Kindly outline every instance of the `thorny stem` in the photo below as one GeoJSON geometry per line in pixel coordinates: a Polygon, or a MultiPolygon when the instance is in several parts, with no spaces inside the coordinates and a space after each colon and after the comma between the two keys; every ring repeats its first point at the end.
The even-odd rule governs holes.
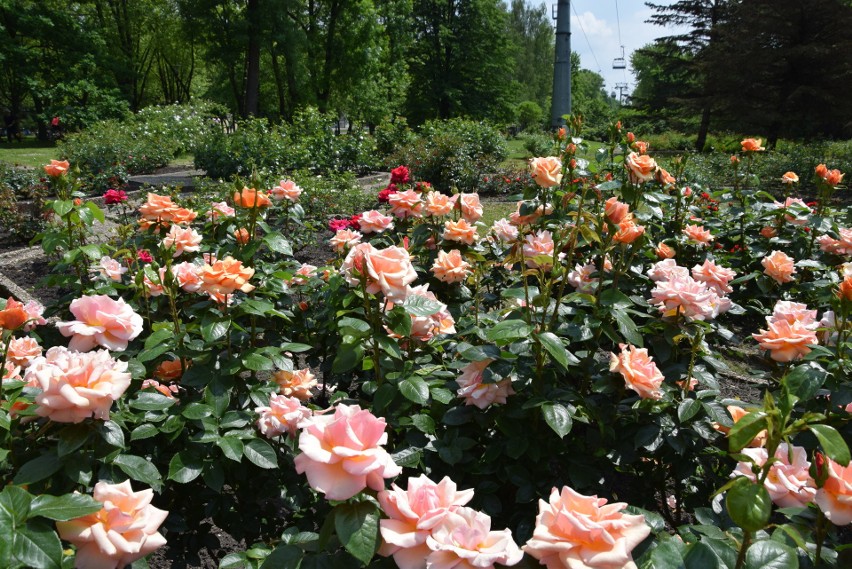
{"type": "Polygon", "coordinates": [[[745,555],[747,550],[750,545],[752,536],[751,532],[747,530],[744,530],[743,537],[743,541],[741,545],[739,550],[738,555],[736,562],[735,569],[742,569],[745,561],[745,555]]]}
{"type": "Polygon", "coordinates": [[[814,567],[818,569],[821,564],[821,553],[826,532],[826,519],[822,510],[818,509],[816,524],[816,529],[815,536],[816,546],[814,560],[814,567]]]}

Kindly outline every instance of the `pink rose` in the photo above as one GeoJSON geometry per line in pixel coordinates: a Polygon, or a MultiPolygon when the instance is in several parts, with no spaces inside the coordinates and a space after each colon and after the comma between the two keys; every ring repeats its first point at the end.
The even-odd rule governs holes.
{"type": "Polygon", "coordinates": [[[539,157],[531,159],[529,165],[532,176],[538,185],[545,188],[549,188],[560,184],[563,176],[562,171],[562,164],[558,157],[549,156],[551,157],[539,157]]]}
{"type": "Polygon", "coordinates": [[[483,208],[480,202],[478,193],[464,193],[459,196],[458,202],[460,205],[462,216],[464,219],[470,223],[474,223],[482,217],[483,212],[483,208]]]}
{"type": "Polygon", "coordinates": [[[714,261],[706,259],[702,265],[695,265],[692,269],[692,277],[697,281],[705,283],[708,287],[713,289],[720,296],[724,295],[733,291],[732,287],[727,284],[737,275],[734,271],[730,269],[716,265],[714,261]]]}
{"type": "Polygon", "coordinates": [[[143,273],[143,285],[145,288],[144,293],[149,297],[156,297],[162,295],[165,291],[165,277],[166,267],[162,267],[157,271],[158,276],[156,281],[152,281],[149,277],[147,273],[143,273]]]}
{"type": "Polygon", "coordinates": [[[268,438],[274,438],[288,433],[291,437],[295,437],[299,423],[311,417],[311,410],[303,405],[299,399],[283,395],[273,394],[270,398],[269,406],[263,406],[255,408],[255,412],[259,415],[257,426],[261,433],[268,438]]]}
{"type": "Polygon", "coordinates": [[[221,217],[235,217],[235,209],[231,207],[225,202],[216,202],[212,203],[208,215],[209,219],[215,220],[221,217]]]}
{"type": "Polygon", "coordinates": [[[310,264],[304,263],[296,270],[290,282],[295,285],[303,285],[307,283],[309,279],[315,276],[318,268],[310,264]]]}
{"type": "Polygon", "coordinates": [[[600,279],[594,278],[591,276],[597,271],[597,267],[591,263],[583,265],[577,264],[573,271],[569,272],[567,276],[567,281],[573,288],[579,292],[588,294],[594,292],[600,279]]]}
{"type": "Polygon", "coordinates": [[[791,324],[798,322],[807,328],[815,330],[820,327],[820,323],[816,320],[817,316],[817,310],[809,310],[806,304],[781,300],[776,303],[774,307],[772,316],[767,321],[774,322],[784,320],[791,324]]]}
{"type": "Polygon", "coordinates": [[[279,201],[286,199],[293,203],[297,203],[303,191],[293,180],[281,180],[278,186],[271,189],[269,193],[275,200],[279,201]]]}
{"type": "Polygon", "coordinates": [[[789,362],[807,355],[812,349],[808,346],[818,344],[818,339],[814,330],[798,321],[791,323],[786,320],[779,320],[773,321],[767,319],[768,329],[762,330],[757,334],[752,334],[753,338],[758,342],[761,349],[769,352],[772,359],[779,362],[789,362]]]}
{"type": "Polygon", "coordinates": [[[425,195],[425,210],[429,216],[439,217],[449,215],[452,211],[458,198],[458,195],[448,196],[436,191],[431,191],[425,195]]]}
{"type": "Polygon", "coordinates": [[[341,253],[346,251],[360,243],[363,236],[361,232],[348,229],[339,229],[336,233],[329,241],[336,252],[341,253]]]}
{"type": "Polygon", "coordinates": [[[838,230],[839,238],[835,239],[827,235],[822,235],[817,238],[817,241],[820,245],[821,250],[828,253],[840,256],[852,256],[852,228],[841,228],[838,230]]]}
{"type": "Polygon", "coordinates": [[[607,504],[607,500],[596,496],[583,496],[566,485],[560,492],[554,487],[548,501],[539,500],[539,510],[533,535],[523,548],[524,552],[537,559],[549,569],[637,569],[630,552],[651,533],[643,515],[630,515],[622,512],[628,504],[622,503],[607,504]]]}
{"type": "MultiPolygon", "coordinates": [[[[735,424],[750,413],[753,409],[747,410],[739,406],[733,405],[728,405],[726,408],[731,417],[733,423],[735,424]]],[[[766,444],[767,432],[765,429],[760,431],[747,446],[752,448],[761,447],[766,444]]],[[[730,427],[729,427],[713,422],[712,425],[714,429],[726,435],[730,432],[730,427]]]]}
{"type": "Polygon", "coordinates": [[[306,474],[311,487],[324,494],[327,500],[347,500],[369,486],[373,490],[384,490],[384,479],[399,475],[402,469],[394,463],[387,451],[381,446],[387,442],[386,421],[355,405],[338,404],[332,414],[316,414],[302,422],[298,448],[302,451],[295,459],[296,472],[306,474]]]}
{"type": "Polygon", "coordinates": [[[188,262],[183,262],[172,266],[172,272],[179,287],[186,292],[198,292],[201,288],[203,282],[200,275],[201,266],[188,262]]]}
{"type": "Polygon", "coordinates": [[[852,463],[844,467],[827,457],[825,466],[828,475],[823,487],[818,490],[814,501],[824,513],[826,518],[837,526],[845,526],[852,523],[852,463]]]}
{"type": "Polygon", "coordinates": [[[709,320],[714,318],[729,305],[722,301],[713,289],[687,275],[674,275],[670,280],[658,282],[656,287],[651,292],[652,296],[650,303],[658,306],[660,311],[664,317],[674,317],[681,315],[689,321],[698,320],[709,320]]]}
{"type": "Polygon", "coordinates": [[[387,216],[376,210],[371,210],[363,213],[359,221],[361,231],[365,234],[374,233],[380,233],[389,229],[393,229],[394,225],[391,217],[387,216]]]}
{"type": "Polygon", "coordinates": [[[443,239],[448,241],[459,242],[464,244],[471,245],[475,242],[478,236],[476,227],[471,225],[466,219],[461,219],[456,222],[448,220],[444,225],[444,231],[442,235],[443,239]]]}
{"type": "Polygon", "coordinates": [[[676,277],[684,277],[689,276],[689,271],[684,267],[680,267],[674,259],[669,258],[656,263],[647,271],[647,275],[655,282],[666,281],[676,277]]]}
{"type": "Polygon", "coordinates": [[[693,243],[702,248],[714,240],[714,238],[711,233],[702,226],[694,225],[689,225],[681,231],[693,243]]]}
{"type": "Polygon", "coordinates": [[[620,344],[621,354],[610,353],[610,371],[620,373],[624,379],[627,387],[633,390],[643,399],[659,399],[664,395],[660,387],[664,381],[664,377],[644,347],[640,349],[630,345],[620,344]]]}
{"type": "MultiPolygon", "coordinates": [[[[428,284],[409,288],[408,293],[406,298],[412,296],[419,296],[438,303],[441,306],[437,312],[429,316],[419,316],[411,315],[411,330],[410,337],[425,342],[430,341],[435,335],[455,333],[456,332],[454,319],[448,310],[446,305],[439,302],[434,293],[428,290],[428,284]]],[[[393,303],[391,303],[389,308],[393,308],[393,303]]]]}
{"type": "Polygon", "coordinates": [[[463,282],[471,273],[470,264],[463,259],[459,250],[453,249],[448,253],[444,251],[439,251],[436,259],[431,269],[435,277],[440,281],[448,283],[463,282]]]}
{"type": "Polygon", "coordinates": [[[418,193],[413,190],[405,190],[396,192],[388,196],[388,203],[391,208],[391,213],[398,218],[403,219],[413,217],[417,218],[422,217],[423,204],[418,193]]]}
{"type": "Polygon", "coordinates": [[[488,515],[466,507],[459,507],[453,510],[448,511],[426,540],[426,544],[431,551],[425,561],[425,567],[432,569],[465,569],[469,568],[494,569],[495,564],[511,566],[520,562],[523,557],[523,553],[512,538],[511,532],[508,528],[501,531],[491,531],[491,520],[488,515]]]}
{"type": "Polygon", "coordinates": [[[515,393],[511,385],[511,378],[506,378],[494,383],[483,383],[482,379],[483,372],[493,360],[489,359],[470,363],[461,369],[462,375],[455,381],[459,386],[457,393],[459,397],[465,399],[465,404],[475,406],[483,410],[492,404],[506,404],[508,396],[515,393]]]}
{"type": "Polygon", "coordinates": [[[8,341],[6,348],[6,359],[14,365],[25,368],[29,366],[31,362],[42,354],[42,348],[34,338],[28,337],[16,338],[12,337],[8,341]]]}
{"type": "Polygon", "coordinates": [[[785,213],[784,217],[786,221],[794,225],[800,226],[807,225],[811,210],[801,198],[787,197],[784,203],[778,202],[774,202],[775,207],[779,209],[784,209],[785,213]]]}
{"type": "Polygon", "coordinates": [[[546,230],[540,230],[534,234],[530,234],[526,236],[523,247],[523,254],[527,267],[547,270],[553,266],[554,247],[555,247],[551,232],[546,230]]]}
{"type": "Polygon", "coordinates": [[[190,228],[184,229],[176,225],[172,225],[166,237],[163,239],[162,246],[167,249],[175,248],[172,257],[176,258],[186,252],[199,252],[202,238],[195,230],[190,228]]]}
{"type": "Polygon", "coordinates": [[[56,526],[61,538],[77,546],[75,566],[80,568],[121,569],[166,544],[166,540],[157,530],[167,517],[168,512],[152,506],[153,492],[149,489],[134,493],[128,480],[120,484],[96,483],[93,494],[94,499],[105,504],[100,511],[67,521],[57,521],[56,526]]]}
{"type": "Polygon", "coordinates": [[[28,332],[41,325],[45,325],[47,322],[43,315],[45,308],[42,304],[35,300],[31,300],[24,305],[23,309],[27,315],[27,323],[24,324],[23,331],[28,332]]]}
{"type": "Polygon", "coordinates": [[[121,298],[115,300],[105,295],[84,296],[71,302],[70,310],[77,320],[55,324],[64,337],[72,337],[68,348],[78,351],[88,351],[99,345],[113,351],[122,351],[126,349],[129,342],[139,335],[143,328],[143,319],[121,298]]]}
{"type": "Polygon", "coordinates": [[[392,555],[398,567],[405,569],[425,567],[427,556],[432,552],[425,543],[432,531],[444,518],[448,512],[466,504],[473,498],[473,490],[457,491],[456,485],[449,477],[445,477],[437,484],[422,474],[417,478],[409,478],[406,491],[392,483],[391,490],[380,490],[377,497],[382,510],[388,519],[380,519],[380,532],[383,539],[379,554],[386,557],[392,555]]]}
{"type": "Polygon", "coordinates": [[[106,350],[80,353],[58,346],[49,349],[44,357],[35,358],[27,369],[24,380],[41,388],[42,392],[34,398],[38,406],[36,413],[57,422],[78,423],[89,417],[108,420],[112,403],[120,397],[130,385],[131,375],[127,371],[128,363],[113,359],[106,350]]]}
{"type": "Polygon", "coordinates": [[[278,385],[280,394],[290,397],[294,397],[299,400],[306,401],[312,397],[311,389],[317,385],[317,381],[315,375],[311,373],[309,367],[295,371],[283,370],[274,373],[272,378],[278,385]]]}
{"type": "Polygon", "coordinates": [[[764,273],[772,278],[780,284],[790,282],[794,280],[792,276],[796,271],[793,259],[781,251],[773,251],[770,255],[766,256],[761,262],[764,268],[764,273]]]}
{"type": "Polygon", "coordinates": [[[506,243],[511,242],[517,239],[519,235],[517,227],[513,226],[509,220],[502,218],[494,222],[491,229],[493,233],[501,242],[506,243]]]}
{"type": "MultiPolygon", "coordinates": [[[[807,459],[807,453],[803,447],[795,446],[790,447],[785,443],[780,443],[775,453],[776,461],[770,466],[769,473],[764,484],[773,502],[780,507],[805,507],[814,500],[817,491],[815,483],[809,473],[810,463],[807,459]]],[[[756,466],[763,467],[767,461],[768,455],[766,448],[747,448],[739,451],[751,458],[756,466]]],[[[731,477],[744,476],[757,483],[757,477],[752,469],[752,464],[748,462],[739,462],[731,477]]]]}
{"type": "Polygon", "coordinates": [[[123,266],[120,262],[108,256],[103,256],[94,270],[98,272],[103,276],[111,279],[116,282],[121,282],[123,274],[127,272],[127,267],[123,266]]]}

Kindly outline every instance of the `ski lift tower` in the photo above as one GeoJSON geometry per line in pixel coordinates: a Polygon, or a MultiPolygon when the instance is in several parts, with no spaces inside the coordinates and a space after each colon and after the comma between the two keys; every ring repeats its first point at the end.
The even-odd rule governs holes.
{"type": "Polygon", "coordinates": [[[556,21],[554,72],[552,95],[551,126],[555,129],[565,124],[563,116],[571,113],[571,66],[570,57],[571,53],[570,40],[570,0],[558,0],[556,4],[552,6],[552,16],[556,21]]]}

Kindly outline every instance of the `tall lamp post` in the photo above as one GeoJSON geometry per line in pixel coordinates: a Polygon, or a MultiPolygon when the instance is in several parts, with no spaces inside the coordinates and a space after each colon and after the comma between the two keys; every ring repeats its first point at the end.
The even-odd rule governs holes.
{"type": "Polygon", "coordinates": [[[570,0],[558,0],[555,6],[556,10],[555,17],[556,21],[554,70],[551,113],[551,127],[557,128],[565,124],[563,116],[571,113],[571,66],[570,57],[571,53],[570,40],[570,0]]]}

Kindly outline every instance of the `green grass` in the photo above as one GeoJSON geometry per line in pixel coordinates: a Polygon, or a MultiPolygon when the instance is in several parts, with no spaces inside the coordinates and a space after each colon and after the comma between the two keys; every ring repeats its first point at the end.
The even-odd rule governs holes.
{"type": "Polygon", "coordinates": [[[0,161],[15,165],[37,168],[49,163],[51,159],[58,159],[59,155],[56,147],[54,143],[37,141],[34,139],[24,139],[22,143],[15,142],[9,143],[5,141],[0,142],[0,161]]]}
{"type": "Polygon", "coordinates": [[[490,228],[496,220],[503,218],[508,218],[510,214],[516,210],[517,206],[516,202],[485,202],[483,205],[483,216],[479,221],[485,224],[485,228],[490,228]]]}

